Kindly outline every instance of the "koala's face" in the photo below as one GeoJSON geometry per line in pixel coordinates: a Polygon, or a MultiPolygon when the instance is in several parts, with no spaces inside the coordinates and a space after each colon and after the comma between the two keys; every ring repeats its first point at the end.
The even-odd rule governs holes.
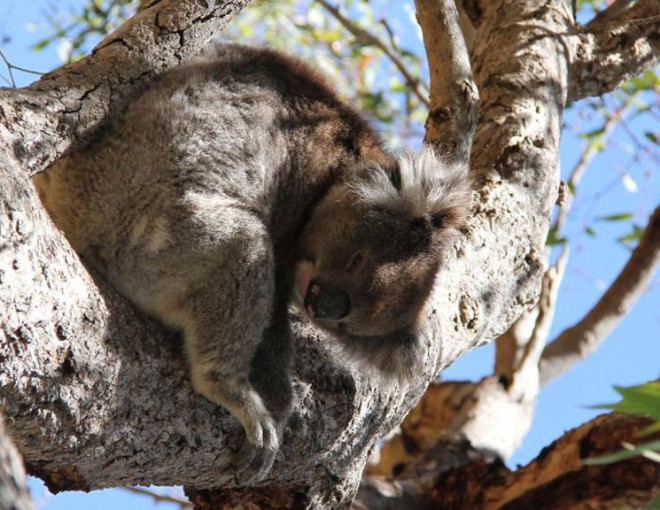
{"type": "Polygon", "coordinates": [[[315,210],[300,238],[294,282],[293,302],[319,325],[340,335],[363,337],[377,337],[408,329],[415,323],[424,303],[430,292],[439,263],[439,243],[446,239],[442,234],[446,229],[439,220],[428,215],[415,218],[364,200],[349,189],[339,186],[332,190],[315,210]]]}

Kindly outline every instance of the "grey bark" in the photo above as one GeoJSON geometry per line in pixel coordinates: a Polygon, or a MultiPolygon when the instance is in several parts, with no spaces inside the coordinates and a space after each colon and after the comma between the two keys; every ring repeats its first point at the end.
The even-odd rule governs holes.
{"type": "Polygon", "coordinates": [[[431,106],[426,122],[425,142],[434,146],[439,153],[450,159],[468,162],[477,120],[477,109],[479,94],[473,77],[465,41],[459,20],[459,15],[454,0],[445,0],[440,2],[424,0],[416,0],[417,17],[424,37],[424,44],[430,69],[431,106]]]}
{"type": "MultiPolygon", "coordinates": [[[[2,335],[0,339],[0,404],[7,417],[7,426],[31,471],[44,477],[53,489],[89,489],[128,484],[186,485],[201,488],[233,486],[232,454],[241,442],[241,428],[227,413],[192,392],[173,336],[135,311],[105,283],[90,276],[43,211],[27,178],[90,136],[120,104],[130,89],[197,51],[246,1],[207,2],[165,0],[142,12],[105,40],[89,58],[50,74],[29,89],[0,92],[0,314],[2,335]]],[[[483,101],[472,156],[476,190],[472,218],[438,277],[434,294],[426,310],[431,334],[426,358],[415,382],[403,391],[380,387],[346,364],[325,336],[294,317],[296,393],[295,418],[286,432],[282,452],[266,483],[298,495],[305,505],[316,508],[345,508],[356,491],[367,454],[377,439],[392,429],[418,400],[435,373],[478,344],[503,332],[536,299],[543,267],[540,259],[558,186],[558,140],[568,75],[564,42],[547,34],[562,33],[570,24],[567,2],[488,2],[477,35],[472,61],[483,101]]]]}
{"type": "Polygon", "coordinates": [[[586,97],[600,95],[613,90],[630,76],[639,73],[641,69],[650,69],[657,64],[660,53],[660,3],[656,0],[640,0],[631,8],[619,11],[612,8],[611,16],[605,17],[602,21],[597,17],[582,29],[567,38],[570,43],[571,55],[570,73],[571,79],[568,94],[568,100],[573,101],[586,97]]]}
{"type": "Polygon", "coordinates": [[[5,510],[28,510],[32,509],[32,505],[26,483],[24,466],[21,458],[13,443],[7,434],[2,416],[0,414],[0,509],[5,510]]]}

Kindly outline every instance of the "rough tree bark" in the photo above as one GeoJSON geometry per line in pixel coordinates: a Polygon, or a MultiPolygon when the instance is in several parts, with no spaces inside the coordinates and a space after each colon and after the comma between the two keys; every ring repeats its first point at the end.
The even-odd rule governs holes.
{"type": "Polygon", "coordinates": [[[296,410],[274,469],[258,490],[234,487],[231,458],[241,439],[240,426],[225,412],[192,392],[174,340],[162,328],[136,313],[117,293],[87,271],[44,213],[27,178],[91,136],[121,104],[131,89],[198,51],[247,1],[163,0],[153,3],[100,44],[90,57],[56,71],[26,89],[0,91],[0,314],[2,335],[0,339],[0,403],[9,430],[32,473],[42,476],[52,490],[101,488],[127,484],[187,485],[199,507],[216,497],[246,498],[266,495],[265,508],[344,508],[356,493],[365,459],[376,440],[397,425],[419,398],[435,373],[475,346],[503,332],[537,297],[542,271],[540,257],[558,187],[558,147],[562,108],[568,93],[568,40],[557,34],[567,34],[572,24],[568,1],[483,2],[472,62],[482,99],[472,158],[476,192],[472,218],[442,269],[426,311],[429,329],[428,354],[414,384],[403,390],[381,388],[338,360],[328,338],[293,316],[297,354],[295,364],[296,410]]]}
{"type": "MultiPolygon", "coordinates": [[[[380,509],[435,508],[480,508],[484,501],[492,499],[494,508],[507,503],[487,495],[479,502],[469,499],[468,489],[478,490],[478,484],[455,486],[453,492],[433,491],[441,474],[464,465],[469,472],[476,458],[481,462],[495,458],[508,458],[519,445],[533,417],[536,398],[546,368],[544,351],[555,306],[557,289],[562,278],[568,254],[564,252],[555,266],[546,271],[541,298],[535,307],[522,315],[506,333],[497,339],[497,362],[494,375],[476,383],[440,382],[428,389],[421,402],[406,418],[399,433],[386,443],[374,464],[369,465],[355,504],[356,509],[380,509]]],[[[597,34],[589,33],[576,26],[547,23],[558,5],[547,3],[534,12],[547,16],[537,25],[533,16],[517,20],[503,13],[512,24],[518,22],[522,36],[512,47],[522,59],[511,58],[511,71],[503,81],[498,77],[490,78],[493,83],[514,89],[516,83],[525,84],[526,75],[512,72],[517,64],[524,66],[537,49],[523,44],[526,35],[534,38],[535,34],[524,32],[527,26],[564,35],[565,50],[569,56],[569,94],[585,94],[596,89],[601,93],[607,91],[638,63],[657,61],[659,17],[657,3],[641,2],[614,19],[609,26],[598,25],[597,34]],[[593,72],[594,89],[582,82],[585,68],[593,72]],[[631,38],[624,44],[621,38],[623,27],[635,27],[627,32],[631,38]],[[613,61],[627,54],[631,57],[613,66],[613,61]]],[[[581,358],[574,353],[588,354],[641,293],[658,264],[657,211],[652,216],[642,239],[626,267],[601,302],[578,325],[562,335],[562,348],[550,349],[566,368],[581,358]]],[[[476,3],[470,3],[465,10],[472,13],[474,23],[483,30],[483,15],[488,14],[476,3]]],[[[494,45],[500,50],[506,42],[497,37],[492,39],[482,31],[473,39],[478,43],[494,45]]],[[[636,496],[623,490],[618,503],[634,503],[636,496]]],[[[537,497],[552,501],[557,495],[538,488],[537,497]]],[[[546,459],[540,465],[539,472],[550,462],[546,459]]],[[[477,76],[483,98],[485,88],[477,76]]],[[[524,123],[535,118],[519,119],[524,123]]],[[[524,102],[525,93],[517,97],[524,102]]],[[[528,83],[536,84],[532,76],[528,83]]],[[[501,100],[500,106],[510,104],[501,100]]],[[[647,501],[653,492],[647,492],[647,501]]]]}
{"type": "Polygon", "coordinates": [[[25,472],[21,458],[13,443],[7,434],[2,417],[0,415],[0,509],[5,510],[28,510],[32,508],[30,496],[25,483],[25,472]]]}
{"type": "MultiPolygon", "coordinates": [[[[623,462],[602,465],[586,466],[582,463],[584,459],[603,456],[621,449],[621,442],[635,443],[641,440],[636,434],[650,422],[646,419],[613,413],[600,416],[572,430],[543,450],[536,459],[526,466],[515,471],[508,470],[500,461],[493,462],[478,455],[467,442],[448,436],[429,450],[428,457],[433,459],[432,469],[427,472],[411,472],[392,481],[372,477],[360,490],[353,510],[428,510],[437,509],[466,510],[481,509],[485,510],[542,508],[546,510],[645,508],[649,501],[660,494],[660,464],[640,456],[633,457],[623,462]]],[[[656,434],[643,440],[657,439],[660,435],[656,434]]]]}

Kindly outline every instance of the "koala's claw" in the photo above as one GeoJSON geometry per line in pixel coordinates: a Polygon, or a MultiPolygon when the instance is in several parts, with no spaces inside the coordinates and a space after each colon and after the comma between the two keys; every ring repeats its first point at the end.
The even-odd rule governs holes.
{"type": "Polygon", "coordinates": [[[251,434],[247,437],[237,455],[235,461],[237,476],[237,485],[253,485],[258,483],[266,477],[272,467],[279,449],[279,444],[278,435],[273,420],[269,418],[257,427],[254,435],[251,434]]]}
{"type": "Polygon", "coordinates": [[[273,465],[278,450],[265,447],[256,447],[252,444],[246,441],[241,448],[237,455],[237,476],[237,484],[243,486],[255,485],[265,479],[273,465]]]}

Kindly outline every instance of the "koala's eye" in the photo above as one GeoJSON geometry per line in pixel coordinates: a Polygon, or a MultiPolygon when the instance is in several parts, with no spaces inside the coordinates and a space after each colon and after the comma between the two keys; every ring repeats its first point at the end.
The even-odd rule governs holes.
{"type": "Polygon", "coordinates": [[[349,272],[360,272],[366,266],[367,262],[367,257],[361,252],[357,250],[349,259],[346,268],[349,272]]]}

